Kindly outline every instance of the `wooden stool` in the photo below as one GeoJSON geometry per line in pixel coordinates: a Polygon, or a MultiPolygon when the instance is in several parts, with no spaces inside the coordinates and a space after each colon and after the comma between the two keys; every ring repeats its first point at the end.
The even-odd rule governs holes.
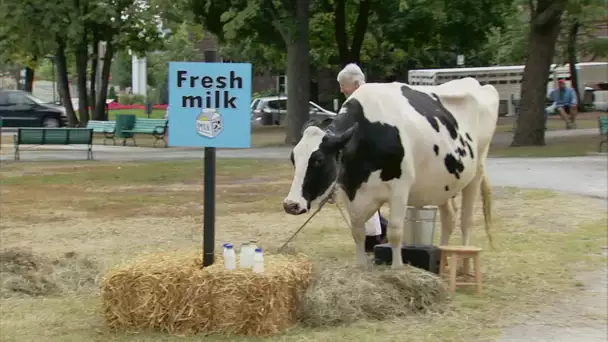
{"type": "Polygon", "coordinates": [[[482,248],[470,246],[453,246],[445,245],[438,248],[441,250],[440,267],[439,273],[442,278],[448,276],[449,291],[454,292],[457,286],[467,286],[474,285],[476,286],[477,294],[480,294],[482,289],[482,281],[480,265],[480,254],[482,248]],[[463,281],[457,282],[456,278],[459,258],[462,258],[464,263],[463,270],[463,281]],[[475,274],[469,274],[469,258],[474,260],[475,274]],[[448,261],[448,257],[450,257],[449,268],[449,276],[446,268],[448,261]],[[471,278],[473,278],[474,282],[467,281],[471,278]]]}

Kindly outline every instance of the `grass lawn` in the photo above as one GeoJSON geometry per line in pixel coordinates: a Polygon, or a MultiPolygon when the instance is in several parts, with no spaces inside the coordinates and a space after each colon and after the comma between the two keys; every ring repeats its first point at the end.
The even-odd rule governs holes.
{"type": "MultiPolygon", "coordinates": [[[[582,113],[577,116],[577,129],[598,128],[598,116],[603,114],[599,112],[591,112],[589,113],[582,113]]],[[[498,119],[496,131],[498,133],[507,133],[514,132],[514,125],[515,117],[502,117],[498,119]]],[[[564,121],[558,115],[554,115],[549,117],[547,121],[547,126],[548,130],[561,130],[566,129],[564,121]]]]}
{"type": "Polygon", "coordinates": [[[548,157],[563,157],[584,156],[589,154],[598,152],[598,147],[601,140],[599,135],[554,138],[547,141],[545,146],[527,146],[519,147],[499,146],[495,145],[491,146],[489,155],[493,157],[535,157],[539,158],[548,157]]]}
{"type": "MultiPolygon", "coordinates": [[[[202,221],[201,161],[182,162],[128,163],[95,161],[63,163],[50,162],[2,163],[0,170],[0,236],[3,251],[13,248],[30,248],[39,259],[51,265],[46,276],[52,284],[42,284],[55,290],[35,296],[8,290],[16,284],[4,280],[0,294],[0,333],[2,341],[200,341],[201,337],[171,337],[165,334],[145,333],[135,335],[108,332],[100,312],[99,281],[109,267],[142,254],[158,251],[197,250],[200,245],[202,221]]],[[[600,269],[607,262],[600,249],[605,245],[605,201],[538,190],[521,190],[513,188],[493,188],[494,214],[493,235],[497,250],[490,250],[483,230],[480,203],[476,204],[476,227],[471,244],[483,247],[482,266],[485,292],[477,297],[472,290],[458,290],[443,313],[407,317],[385,322],[365,321],[335,328],[306,329],[298,326],[283,335],[267,339],[273,341],[391,341],[403,339],[414,341],[485,341],[495,338],[502,328],[549,303],[560,301],[575,294],[580,283],[573,278],[574,272],[600,269]]],[[[285,215],[280,204],[290,186],[292,168],[288,161],[263,161],[218,159],[216,251],[225,242],[239,243],[255,238],[266,251],[278,247],[307,217],[285,215]]],[[[354,262],[354,249],[351,236],[336,208],[328,204],[294,240],[294,246],[319,262],[354,262]]],[[[255,341],[251,339],[214,336],[204,339],[211,341],[255,341]]],[[[18,276],[18,271],[7,270],[0,258],[3,280],[18,276]]],[[[456,230],[451,243],[458,244],[461,238],[456,230]]],[[[25,291],[28,284],[17,283],[25,291]]]]}

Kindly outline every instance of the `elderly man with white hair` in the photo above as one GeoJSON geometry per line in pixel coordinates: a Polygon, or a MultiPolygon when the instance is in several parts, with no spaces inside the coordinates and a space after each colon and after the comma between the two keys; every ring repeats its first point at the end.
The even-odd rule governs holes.
{"type": "Polygon", "coordinates": [[[347,98],[361,85],[365,83],[365,76],[359,66],[353,63],[347,65],[338,73],[337,80],[340,86],[340,90],[347,98]]]}
{"type": "MultiPolygon", "coordinates": [[[[353,63],[348,64],[338,73],[337,80],[340,86],[340,90],[347,98],[360,86],[365,83],[365,76],[359,66],[353,63]]],[[[386,236],[387,221],[381,216],[379,210],[365,224],[366,237],[365,248],[367,253],[372,252],[375,245],[383,243],[386,236]]]]}

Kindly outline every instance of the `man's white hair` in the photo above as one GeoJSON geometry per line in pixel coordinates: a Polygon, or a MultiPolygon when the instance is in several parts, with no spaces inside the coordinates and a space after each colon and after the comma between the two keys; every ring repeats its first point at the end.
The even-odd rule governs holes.
{"type": "Polygon", "coordinates": [[[347,65],[338,73],[337,80],[339,84],[354,85],[359,86],[365,83],[365,76],[359,66],[353,63],[347,65]]]}

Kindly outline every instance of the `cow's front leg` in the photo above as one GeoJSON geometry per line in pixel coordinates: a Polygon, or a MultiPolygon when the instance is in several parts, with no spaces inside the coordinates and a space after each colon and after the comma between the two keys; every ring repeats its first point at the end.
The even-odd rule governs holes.
{"type": "Polygon", "coordinates": [[[365,220],[360,218],[351,219],[351,232],[353,239],[355,243],[356,253],[356,264],[359,266],[367,266],[367,256],[365,248],[366,235],[365,232],[365,220]]]}
{"type": "Polygon", "coordinates": [[[401,191],[393,191],[391,196],[390,205],[389,220],[387,230],[387,237],[392,250],[392,268],[401,268],[403,265],[402,252],[402,246],[404,222],[407,216],[407,207],[409,188],[405,189],[401,186],[396,186],[401,191]]]}

